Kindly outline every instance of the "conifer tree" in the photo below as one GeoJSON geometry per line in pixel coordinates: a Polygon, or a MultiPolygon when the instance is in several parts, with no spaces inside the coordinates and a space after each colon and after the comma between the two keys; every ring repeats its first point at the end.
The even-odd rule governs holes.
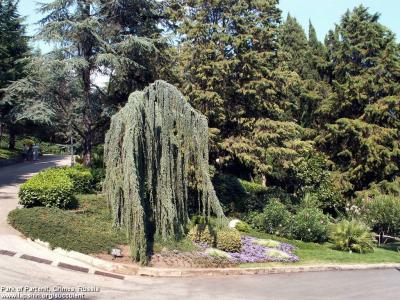
{"type": "Polygon", "coordinates": [[[399,145],[400,138],[397,121],[399,116],[397,107],[400,107],[400,52],[393,33],[378,22],[379,14],[370,14],[365,7],[360,6],[351,11],[346,12],[336,30],[331,32],[328,38],[330,47],[329,49],[332,68],[334,94],[323,101],[319,110],[333,121],[319,137],[318,142],[329,155],[344,178],[348,179],[354,190],[360,190],[368,187],[371,183],[386,180],[390,180],[399,175],[400,158],[399,145]]]}
{"type": "Polygon", "coordinates": [[[18,1],[12,0],[0,1],[0,141],[2,136],[4,128],[7,128],[10,138],[9,148],[13,149],[15,146],[16,122],[15,114],[16,112],[16,104],[14,99],[6,99],[4,96],[4,88],[11,84],[11,82],[19,79],[24,76],[24,63],[22,59],[28,55],[29,55],[28,40],[27,36],[25,34],[25,28],[22,24],[23,19],[20,16],[17,11],[17,7],[18,1]]]}
{"type": "Polygon", "coordinates": [[[180,14],[176,14],[182,39],[180,44],[183,62],[182,79],[183,90],[193,105],[209,118],[210,127],[215,127],[217,133],[219,162],[230,168],[237,168],[245,171],[247,177],[260,176],[264,185],[268,180],[268,176],[282,177],[276,171],[281,165],[290,165],[285,159],[290,160],[297,155],[292,139],[301,143],[301,129],[295,124],[291,112],[296,104],[287,92],[293,87],[290,82],[294,75],[281,63],[283,52],[280,48],[278,35],[281,13],[277,5],[279,1],[184,1],[176,4],[180,9],[180,14]],[[288,153],[278,158],[276,148],[288,153]],[[280,138],[276,136],[275,132],[280,132],[280,138]]]}
{"type": "Polygon", "coordinates": [[[303,78],[308,77],[309,70],[308,65],[306,54],[309,52],[308,41],[303,28],[302,27],[295,18],[288,14],[287,18],[280,27],[279,38],[280,43],[282,51],[286,57],[286,61],[287,65],[290,70],[295,72],[303,78]]]}
{"type": "MultiPolygon", "coordinates": [[[[57,47],[53,54],[49,54],[56,62],[46,59],[41,61],[62,65],[61,74],[68,73],[74,75],[74,82],[79,84],[79,120],[75,125],[74,132],[82,139],[83,156],[85,165],[91,165],[91,152],[94,138],[102,118],[104,109],[103,104],[109,96],[109,89],[98,86],[95,79],[99,74],[109,76],[111,85],[123,82],[134,69],[138,73],[146,68],[142,56],[154,54],[155,50],[151,37],[142,36],[146,30],[140,31],[143,20],[138,18],[136,25],[132,19],[131,24],[127,24],[123,14],[118,9],[132,3],[131,1],[101,0],[75,0],[71,1],[55,0],[49,3],[42,4],[39,11],[46,16],[41,20],[41,29],[37,38],[53,44],[57,47]]],[[[9,97],[18,97],[17,90],[29,90],[30,85],[23,87],[21,83],[12,88],[13,94],[9,97]]],[[[45,105],[51,109],[51,103],[45,103],[45,105]]],[[[44,69],[54,70],[50,65],[44,69]]]]}

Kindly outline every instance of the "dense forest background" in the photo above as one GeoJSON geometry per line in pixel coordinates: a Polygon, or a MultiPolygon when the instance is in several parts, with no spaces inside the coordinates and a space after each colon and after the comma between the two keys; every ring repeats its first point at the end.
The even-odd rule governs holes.
{"type": "MultiPolygon", "coordinates": [[[[400,190],[400,48],[394,34],[379,22],[379,14],[360,6],[346,12],[323,41],[318,41],[312,22],[306,32],[292,15],[282,16],[277,0],[258,1],[254,0],[174,0],[166,1],[144,0],[57,0],[41,6],[41,12],[46,16],[41,22],[41,31],[33,38],[47,41],[56,47],[48,54],[36,53],[29,48],[22,17],[17,13],[17,0],[2,0],[0,4],[0,137],[5,132],[10,136],[10,148],[15,146],[15,135],[31,135],[66,143],[71,136],[77,141],[85,165],[92,165],[93,155],[103,143],[110,117],[125,104],[130,93],[141,89],[160,78],[177,86],[195,108],[208,117],[210,130],[210,162],[213,166],[215,185],[219,187],[238,178],[255,183],[271,198],[277,198],[289,207],[307,201],[333,215],[343,212],[351,199],[368,196],[373,189],[386,193],[400,190]],[[110,77],[107,84],[99,85],[95,77],[99,75],[110,77]]],[[[238,203],[240,191],[217,190],[227,212],[262,209],[259,203],[238,203]]]]}

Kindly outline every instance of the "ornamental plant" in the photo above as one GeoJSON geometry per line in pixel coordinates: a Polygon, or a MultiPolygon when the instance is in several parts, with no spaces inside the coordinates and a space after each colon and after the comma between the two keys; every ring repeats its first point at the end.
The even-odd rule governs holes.
{"type": "Polygon", "coordinates": [[[206,245],[212,247],[214,244],[215,240],[215,236],[209,225],[205,225],[197,224],[192,227],[189,232],[187,236],[190,240],[198,244],[202,245],[206,245]]]}
{"type": "Polygon", "coordinates": [[[252,213],[248,219],[251,224],[255,229],[266,232],[270,234],[278,235],[283,236],[287,236],[289,232],[289,226],[291,218],[291,213],[287,210],[286,206],[277,200],[273,198],[265,207],[262,213],[252,213]]]}
{"type": "Polygon", "coordinates": [[[93,184],[93,178],[92,174],[89,169],[82,166],[78,164],[72,167],[68,167],[60,168],[60,171],[64,172],[71,180],[74,186],[74,189],[75,193],[87,193],[91,192],[93,184]]]}
{"type": "Polygon", "coordinates": [[[364,253],[373,251],[374,239],[373,233],[372,233],[367,225],[360,221],[354,219],[350,221],[348,220],[343,220],[338,223],[331,226],[330,233],[330,238],[334,244],[336,249],[344,251],[352,251],[360,253],[364,253]]]}
{"type": "Polygon", "coordinates": [[[234,229],[225,229],[221,230],[218,230],[216,234],[216,245],[218,249],[228,252],[240,252],[242,245],[241,240],[241,236],[238,230],[234,229]]]}
{"type": "Polygon", "coordinates": [[[374,196],[371,198],[366,200],[364,205],[363,216],[367,224],[371,226],[377,232],[382,236],[385,234],[394,235],[400,235],[400,196],[379,194],[374,196]]]}
{"type": "Polygon", "coordinates": [[[74,196],[74,186],[72,181],[68,175],[58,169],[47,169],[34,176],[25,182],[21,187],[19,193],[20,204],[25,207],[42,206],[50,207],[67,208],[74,206],[76,204],[76,200],[74,196]]]}
{"type": "Polygon", "coordinates": [[[323,214],[322,210],[315,208],[303,208],[298,211],[293,217],[290,228],[290,233],[291,237],[300,240],[307,242],[323,242],[327,240],[328,236],[328,231],[329,221],[329,217],[323,214]]]}

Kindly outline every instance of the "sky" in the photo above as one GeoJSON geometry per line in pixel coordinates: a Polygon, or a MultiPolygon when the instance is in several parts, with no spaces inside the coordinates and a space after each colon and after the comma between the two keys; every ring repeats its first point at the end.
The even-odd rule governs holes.
{"type": "MultiPolygon", "coordinates": [[[[370,8],[370,12],[379,12],[381,15],[380,22],[397,34],[397,40],[400,40],[400,19],[397,14],[400,10],[400,0],[280,0],[280,7],[283,13],[284,19],[288,13],[296,18],[306,30],[308,27],[309,20],[311,20],[317,32],[318,37],[322,42],[326,34],[330,29],[334,28],[334,24],[340,22],[340,19],[347,9],[350,9],[361,4],[370,8]]],[[[26,22],[28,26],[27,31],[29,35],[34,35],[37,30],[36,22],[42,17],[36,10],[35,0],[20,0],[19,7],[20,14],[26,17],[26,22]]],[[[46,53],[50,48],[47,44],[35,42],[34,46],[39,48],[46,53]]],[[[42,0],[39,2],[51,2],[51,0],[42,0]]]]}

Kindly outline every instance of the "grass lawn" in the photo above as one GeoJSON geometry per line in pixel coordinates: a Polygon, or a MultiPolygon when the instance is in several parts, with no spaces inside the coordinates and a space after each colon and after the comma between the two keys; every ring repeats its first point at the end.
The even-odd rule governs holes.
{"type": "MultiPolygon", "coordinates": [[[[321,244],[311,243],[307,243],[300,241],[287,239],[253,231],[249,233],[249,235],[260,238],[277,240],[294,245],[296,248],[295,254],[300,257],[300,262],[294,264],[297,265],[326,264],[347,264],[370,263],[400,263],[400,254],[397,249],[400,246],[399,242],[386,245],[382,247],[375,247],[374,252],[365,254],[352,253],[340,251],[333,249],[333,245],[329,243],[321,244]]],[[[289,264],[275,263],[248,263],[246,264],[241,264],[240,267],[255,267],[288,265],[289,264]]]]}
{"type": "Polygon", "coordinates": [[[9,159],[15,157],[19,154],[20,154],[20,150],[12,150],[0,148],[0,159],[9,159]]]}
{"type": "Polygon", "coordinates": [[[124,231],[113,228],[110,214],[104,197],[96,195],[78,195],[79,208],[75,210],[65,210],[54,208],[39,207],[18,209],[12,211],[9,215],[9,221],[11,225],[28,237],[35,239],[39,239],[50,243],[51,247],[59,247],[69,250],[73,250],[87,254],[107,251],[116,245],[127,244],[124,231]]]}

